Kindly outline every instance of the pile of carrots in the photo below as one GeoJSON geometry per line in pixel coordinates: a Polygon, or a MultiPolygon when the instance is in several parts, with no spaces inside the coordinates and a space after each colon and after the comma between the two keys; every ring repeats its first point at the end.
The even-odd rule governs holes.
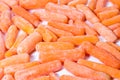
{"type": "Polygon", "coordinates": [[[120,80],[120,46],[116,44],[120,38],[120,0],[0,0],[0,80],[113,80],[115,79],[120,80]],[[61,71],[62,69],[66,69],[66,70],[73,75],[64,74],[57,76],[57,72],[61,71]],[[34,52],[38,52],[39,56],[35,56],[40,60],[30,60],[34,52]],[[89,60],[90,55],[97,58],[101,63],[89,60]],[[104,41],[99,38],[104,37],[104,41]],[[110,7],[107,3],[111,3],[110,7]]]}

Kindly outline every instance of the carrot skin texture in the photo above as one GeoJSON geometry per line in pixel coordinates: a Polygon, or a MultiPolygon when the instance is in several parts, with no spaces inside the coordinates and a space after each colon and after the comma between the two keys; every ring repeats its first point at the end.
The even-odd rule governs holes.
{"type": "Polygon", "coordinates": [[[15,80],[12,75],[8,74],[5,74],[1,80],[15,80]]]}
{"type": "Polygon", "coordinates": [[[97,0],[96,9],[100,9],[106,6],[107,2],[107,0],[97,0]]]}
{"type": "Polygon", "coordinates": [[[90,0],[89,4],[88,2],[88,6],[93,12],[96,8],[97,0],[90,0]]]}
{"type": "Polygon", "coordinates": [[[9,6],[10,7],[17,5],[18,5],[18,1],[16,0],[10,0],[12,1],[6,0],[0,0],[9,6]]]}
{"type": "Polygon", "coordinates": [[[2,68],[0,68],[0,78],[1,80],[4,75],[4,69],[2,68]]]}
{"type": "Polygon", "coordinates": [[[118,28],[113,31],[119,39],[120,37],[120,27],[118,28]]]}
{"type": "Polygon", "coordinates": [[[111,2],[119,6],[120,9],[120,4],[119,0],[110,0],[111,2]]]}

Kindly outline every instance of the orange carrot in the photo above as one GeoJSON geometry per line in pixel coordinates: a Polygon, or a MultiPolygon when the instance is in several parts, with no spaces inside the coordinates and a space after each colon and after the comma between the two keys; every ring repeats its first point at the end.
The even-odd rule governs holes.
{"type": "Polygon", "coordinates": [[[111,29],[111,30],[115,30],[116,28],[120,27],[120,23],[116,23],[107,27],[111,29]]]}
{"type": "MultiPolygon", "coordinates": [[[[78,64],[86,66],[93,69],[97,71],[103,72],[113,77],[114,78],[119,78],[120,80],[120,70],[116,69],[106,65],[98,63],[85,60],[81,59],[79,61],[78,59],[78,64]]],[[[109,79],[108,78],[108,80],[109,80],[109,79]]]]}
{"type": "Polygon", "coordinates": [[[12,22],[11,21],[11,14],[10,10],[5,10],[7,11],[3,11],[1,14],[0,19],[0,28],[2,31],[2,32],[6,33],[8,29],[12,22]]]}
{"type": "MultiPolygon", "coordinates": [[[[16,16],[12,17],[13,22],[18,28],[22,30],[28,34],[32,33],[34,30],[34,29],[33,25],[23,18],[19,16],[16,16]]],[[[31,17],[31,19],[32,19],[32,18],[31,17]]]]}
{"type": "Polygon", "coordinates": [[[15,74],[15,79],[18,80],[32,80],[36,77],[42,75],[40,76],[45,75],[46,75],[52,72],[55,72],[61,70],[62,66],[61,62],[57,60],[54,60],[56,61],[52,61],[47,63],[37,65],[33,67],[28,68],[23,70],[17,71],[15,74]]]}
{"type": "Polygon", "coordinates": [[[119,39],[120,37],[120,27],[119,27],[113,31],[119,39]]]}
{"type": "Polygon", "coordinates": [[[103,49],[99,48],[95,46],[89,42],[83,42],[81,46],[85,49],[86,53],[87,53],[97,58],[102,62],[107,65],[115,68],[120,68],[120,64],[119,60],[115,58],[112,54],[103,49]],[[97,54],[96,55],[96,53],[97,53],[97,54]]]}
{"type": "Polygon", "coordinates": [[[61,50],[52,50],[54,49],[48,50],[43,50],[39,51],[40,53],[40,58],[41,62],[48,62],[54,60],[59,60],[63,62],[65,59],[70,59],[68,60],[76,61],[81,58],[84,58],[85,57],[84,50],[81,48],[75,48],[75,49],[61,50]]]}
{"type": "Polygon", "coordinates": [[[117,58],[118,59],[120,60],[120,53],[117,49],[105,42],[98,42],[97,41],[96,46],[103,49],[107,51],[117,58]],[[103,46],[104,46],[104,47],[103,48],[103,46]]]}
{"type": "Polygon", "coordinates": [[[13,13],[14,13],[24,18],[34,25],[35,26],[37,26],[39,22],[38,18],[32,14],[28,12],[28,11],[21,7],[16,5],[17,6],[13,6],[12,9],[13,13]]]}
{"type": "Polygon", "coordinates": [[[65,15],[53,12],[48,11],[44,9],[40,9],[33,12],[33,14],[37,16],[40,20],[53,21],[61,22],[66,23],[68,22],[68,19],[65,15]],[[43,16],[43,14],[44,14],[44,15],[43,16]]]}
{"type": "Polygon", "coordinates": [[[10,48],[9,50],[5,52],[5,58],[12,56],[17,54],[17,52],[15,48],[10,48]]]}
{"type": "Polygon", "coordinates": [[[73,0],[61,0],[57,3],[59,4],[63,5],[61,4],[66,4],[70,2],[71,1],[73,0]]]}
{"type": "Polygon", "coordinates": [[[79,4],[85,4],[89,1],[87,0],[73,0],[69,2],[68,5],[69,6],[74,6],[74,7],[79,4]]]}
{"type": "Polygon", "coordinates": [[[99,18],[86,6],[82,4],[78,4],[80,5],[76,5],[76,8],[80,11],[82,11],[85,15],[87,20],[91,22],[92,23],[100,22],[99,18]]]}
{"type": "Polygon", "coordinates": [[[0,80],[1,80],[4,75],[4,71],[3,68],[0,68],[0,80]]]}
{"type": "Polygon", "coordinates": [[[11,7],[17,5],[18,5],[18,0],[0,0],[9,6],[11,7]]]}
{"type": "Polygon", "coordinates": [[[97,0],[96,9],[100,9],[106,6],[107,2],[107,0],[97,0]]]}
{"type": "Polygon", "coordinates": [[[0,60],[4,58],[4,54],[6,50],[4,39],[4,37],[1,31],[0,32],[0,60]]]}
{"type": "Polygon", "coordinates": [[[119,0],[110,0],[111,2],[119,6],[120,9],[120,4],[119,0]]]}
{"type": "Polygon", "coordinates": [[[72,73],[77,76],[85,78],[89,78],[93,80],[109,80],[108,77],[108,75],[104,73],[93,70],[85,66],[77,64],[77,63],[67,60],[65,60],[64,65],[65,68],[72,73]]]}
{"type": "Polygon", "coordinates": [[[47,30],[48,29],[58,36],[58,37],[67,36],[72,36],[74,35],[70,32],[69,32],[55,28],[51,26],[47,26],[47,30]]]}
{"type": "Polygon", "coordinates": [[[102,36],[109,42],[115,42],[117,39],[116,35],[107,27],[100,23],[95,23],[93,27],[98,33],[102,36]]]}
{"type": "Polygon", "coordinates": [[[82,42],[87,41],[92,42],[94,45],[98,40],[99,39],[95,36],[91,35],[84,35],[82,36],[68,36],[62,37],[58,39],[58,42],[70,42],[74,44],[75,45],[80,45],[82,42]]]}
{"type": "Polygon", "coordinates": [[[16,39],[18,32],[18,30],[16,26],[15,25],[11,25],[8,30],[6,34],[5,43],[7,49],[10,49],[14,43],[16,39]]]}
{"type": "Polygon", "coordinates": [[[17,48],[17,52],[18,54],[27,53],[29,54],[30,53],[35,49],[35,45],[39,42],[43,40],[42,39],[41,35],[37,32],[34,32],[32,33],[28,36],[19,44],[17,48]]]}
{"type": "Polygon", "coordinates": [[[120,23],[119,18],[120,20],[120,15],[117,15],[113,17],[108,19],[103,20],[102,23],[103,24],[107,26],[108,26],[112,25],[116,23],[120,23]]]}
{"type": "Polygon", "coordinates": [[[56,75],[56,74],[52,72],[52,73],[49,74],[49,79],[52,80],[59,80],[59,79],[56,75]]]}
{"type": "Polygon", "coordinates": [[[107,43],[115,48],[120,51],[120,46],[116,44],[111,42],[107,42],[107,43]]]}
{"type": "Polygon", "coordinates": [[[4,68],[4,72],[5,74],[9,74],[14,75],[14,73],[20,70],[29,68],[37,65],[40,64],[38,61],[33,61],[35,62],[31,62],[19,64],[15,64],[8,66],[4,68]]]}
{"type": "Polygon", "coordinates": [[[5,74],[1,80],[15,80],[13,76],[9,74],[5,74]]]}
{"type": "Polygon", "coordinates": [[[49,50],[53,49],[54,51],[54,49],[58,50],[62,50],[73,49],[74,47],[74,45],[72,43],[68,42],[39,42],[36,46],[36,50],[38,51],[45,50],[49,50]]]}
{"type": "Polygon", "coordinates": [[[73,33],[75,35],[83,35],[84,33],[84,28],[78,27],[74,25],[67,24],[59,22],[57,22],[49,21],[48,24],[49,25],[55,28],[67,31],[73,33]]]}
{"type": "Polygon", "coordinates": [[[28,54],[18,54],[20,55],[15,55],[1,60],[0,63],[0,67],[4,67],[3,68],[10,65],[17,64],[24,63],[28,62],[30,57],[29,56],[28,54]]]}
{"type": "Polygon", "coordinates": [[[50,76],[39,76],[33,79],[34,80],[50,80],[49,77],[50,76]]]}
{"type": "Polygon", "coordinates": [[[5,10],[10,10],[9,6],[5,4],[5,3],[0,1],[0,12],[7,11],[5,10]]]}
{"type": "Polygon", "coordinates": [[[76,10],[76,9],[69,6],[63,5],[59,5],[52,3],[48,3],[47,5],[46,3],[45,9],[46,9],[50,11],[59,13],[65,15],[72,20],[76,20],[77,19],[81,20],[85,20],[85,17],[83,13],[79,11],[76,10]],[[69,13],[68,14],[68,12],[69,12],[69,13]]]}
{"type": "Polygon", "coordinates": [[[89,4],[88,2],[88,6],[93,12],[96,8],[97,0],[90,0],[89,4]]]}

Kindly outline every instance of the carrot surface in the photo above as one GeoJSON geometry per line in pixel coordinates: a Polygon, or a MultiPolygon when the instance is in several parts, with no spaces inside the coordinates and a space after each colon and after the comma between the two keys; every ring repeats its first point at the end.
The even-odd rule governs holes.
{"type": "Polygon", "coordinates": [[[15,80],[12,75],[8,74],[6,74],[6,76],[5,74],[1,80],[15,80]]]}
{"type": "Polygon", "coordinates": [[[2,68],[0,68],[0,78],[1,80],[4,75],[4,69],[2,68]]]}

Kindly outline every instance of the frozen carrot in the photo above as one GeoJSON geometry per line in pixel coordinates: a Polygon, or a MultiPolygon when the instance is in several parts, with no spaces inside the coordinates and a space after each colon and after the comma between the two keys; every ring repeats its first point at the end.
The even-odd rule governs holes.
{"type": "Polygon", "coordinates": [[[69,21],[68,19],[68,24],[73,25],[74,23],[74,21],[70,19],[69,21]]]}
{"type": "Polygon", "coordinates": [[[119,10],[117,9],[112,9],[114,10],[109,10],[101,12],[97,14],[101,21],[103,21],[103,20],[111,18],[119,14],[119,10]],[[109,14],[109,15],[108,16],[108,14],[109,14]]]}
{"type": "Polygon", "coordinates": [[[4,75],[4,69],[2,68],[0,68],[0,80],[1,80],[4,75]]]}
{"type": "Polygon", "coordinates": [[[120,46],[112,42],[107,42],[107,43],[115,48],[120,51],[120,46]]]}
{"type": "Polygon", "coordinates": [[[7,11],[3,11],[1,14],[0,19],[0,28],[2,31],[2,32],[6,33],[8,29],[12,22],[11,21],[11,14],[10,10],[5,10],[7,11]]]}
{"type": "MultiPolygon", "coordinates": [[[[16,16],[12,17],[12,20],[15,25],[20,29],[27,33],[28,34],[32,33],[34,30],[34,26],[25,19],[20,16],[16,16]]],[[[31,17],[31,19],[32,19],[32,18],[31,17]]]]}
{"type": "Polygon", "coordinates": [[[111,30],[107,27],[100,23],[95,23],[93,26],[94,29],[102,36],[109,42],[115,42],[117,39],[116,35],[111,31],[113,30],[111,30]]]}
{"type": "Polygon", "coordinates": [[[72,36],[74,35],[70,32],[65,31],[60,29],[55,28],[51,26],[47,26],[47,30],[48,29],[58,36],[58,37],[67,36],[72,36]]]}
{"type": "Polygon", "coordinates": [[[17,64],[24,63],[28,62],[30,57],[29,56],[28,54],[18,54],[20,55],[15,55],[1,60],[0,63],[0,67],[4,67],[3,68],[10,65],[17,64]]]}
{"type": "Polygon", "coordinates": [[[83,42],[81,46],[85,49],[86,53],[87,53],[97,58],[102,62],[107,65],[115,68],[120,68],[120,64],[119,60],[112,55],[112,54],[105,50],[97,47],[98,46],[95,46],[89,42],[83,42]],[[97,53],[97,54],[96,55],[96,53],[97,53]]]}
{"type": "Polygon", "coordinates": [[[108,77],[110,77],[106,74],[105,73],[96,71],[87,67],[74,62],[67,60],[65,60],[64,65],[65,68],[72,73],[77,76],[85,78],[89,78],[93,80],[109,80],[108,77]]]}
{"type": "MultiPolygon", "coordinates": [[[[103,72],[113,77],[114,78],[119,78],[120,80],[120,70],[113,68],[104,64],[102,64],[94,62],[81,59],[79,61],[78,59],[78,64],[80,64],[88,67],[93,69],[97,71],[103,72]]],[[[108,78],[108,80],[109,80],[109,79],[108,78]]]]}
{"type": "Polygon", "coordinates": [[[90,0],[89,4],[88,2],[88,6],[93,12],[96,8],[97,0],[90,0]]]}
{"type": "Polygon", "coordinates": [[[15,64],[8,66],[4,68],[4,72],[5,74],[9,74],[14,75],[14,73],[20,70],[29,68],[37,65],[40,64],[38,61],[33,61],[35,62],[31,62],[19,64],[15,64]]]}
{"type": "Polygon", "coordinates": [[[103,20],[102,23],[103,24],[107,26],[108,26],[112,25],[116,23],[120,23],[119,18],[120,20],[120,15],[117,15],[113,17],[108,19],[103,20]]]}
{"type": "Polygon", "coordinates": [[[53,21],[54,21],[57,22],[55,21],[60,22],[67,23],[68,21],[68,19],[65,15],[53,12],[48,11],[44,9],[40,9],[33,12],[33,14],[37,16],[40,20],[53,21]],[[44,15],[43,16],[43,14],[44,14],[44,15]]]}
{"type": "Polygon", "coordinates": [[[5,4],[5,3],[0,1],[0,12],[7,11],[5,10],[10,10],[9,6],[5,4]]]}
{"type": "Polygon", "coordinates": [[[10,48],[9,50],[5,52],[5,58],[12,56],[17,54],[17,52],[15,48],[10,48]]]}
{"type": "Polygon", "coordinates": [[[39,51],[40,53],[40,58],[41,62],[47,62],[55,60],[59,60],[63,62],[65,59],[68,59],[72,61],[76,61],[81,58],[84,58],[85,56],[84,50],[81,48],[75,48],[75,49],[61,50],[52,50],[54,49],[48,50],[43,50],[39,51]]]}
{"type": "Polygon", "coordinates": [[[89,35],[84,35],[82,36],[68,36],[62,37],[58,39],[58,42],[70,42],[74,44],[75,45],[80,45],[82,42],[87,41],[91,42],[91,43],[95,44],[98,40],[97,36],[89,35]]]}
{"type": "Polygon", "coordinates": [[[118,59],[120,60],[120,53],[117,49],[105,42],[98,42],[97,41],[96,46],[103,49],[107,51],[117,58],[118,59]],[[104,46],[104,47],[103,48],[103,46],[104,46]]]}
{"type": "Polygon", "coordinates": [[[49,77],[50,76],[40,76],[33,79],[34,80],[50,80],[49,77]]]}
{"type": "Polygon", "coordinates": [[[9,74],[5,74],[1,80],[15,80],[13,76],[9,74]]]}
{"type": "Polygon", "coordinates": [[[73,49],[74,48],[74,44],[73,44],[69,42],[40,42],[36,45],[36,49],[37,51],[46,50],[52,50],[50,49],[54,50],[54,49],[58,50],[62,50],[73,49]]]}
{"type": "Polygon", "coordinates": [[[26,53],[30,54],[35,48],[35,46],[38,42],[42,41],[42,39],[41,35],[37,32],[34,32],[32,33],[28,36],[18,45],[17,50],[18,55],[19,54],[26,53]]]}
{"type": "Polygon", "coordinates": [[[74,6],[74,7],[79,4],[85,4],[89,1],[87,0],[73,0],[69,2],[68,5],[69,6],[74,6]]]}
{"type": "Polygon", "coordinates": [[[110,0],[112,3],[118,5],[120,9],[120,1],[118,0],[110,0]]]}
{"type": "Polygon", "coordinates": [[[42,75],[40,76],[45,75],[46,75],[52,72],[55,72],[61,70],[62,66],[61,62],[57,60],[53,61],[47,63],[36,65],[36,66],[21,70],[16,72],[15,75],[15,79],[18,80],[32,80],[36,77],[42,75]]]}
{"type": "Polygon", "coordinates": [[[58,4],[59,4],[63,5],[64,3],[64,5],[70,2],[71,1],[73,0],[60,0],[58,4]]]}
{"type": "Polygon", "coordinates": [[[67,31],[73,33],[73,35],[83,35],[84,33],[84,28],[78,27],[74,25],[67,24],[59,22],[57,22],[49,21],[48,24],[49,25],[55,28],[67,31]]]}
{"type": "Polygon", "coordinates": [[[18,34],[18,30],[16,26],[15,25],[11,25],[8,30],[6,34],[5,40],[5,44],[7,49],[10,49],[14,43],[18,34]]]}
{"type": "Polygon", "coordinates": [[[4,58],[4,54],[6,50],[4,39],[4,37],[1,31],[0,32],[0,60],[4,58]]]}
{"type": "Polygon", "coordinates": [[[111,29],[111,30],[115,30],[116,28],[120,27],[120,23],[116,23],[107,27],[111,29]]]}
{"type": "Polygon", "coordinates": [[[59,80],[58,76],[54,73],[53,72],[49,74],[49,79],[52,80],[59,80]]]}
{"type": "Polygon", "coordinates": [[[120,37],[120,27],[114,30],[113,31],[119,39],[120,37]]]}
{"type": "Polygon", "coordinates": [[[80,11],[82,11],[85,15],[87,20],[91,22],[91,23],[95,23],[100,21],[98,17],[86,6],[82,4],[78,4],[80,5],[76,5],[76,8],[80,11]]]}
{"type": "Polygon", "coordinates": [[[13,13],[14,13],[24,18],[34,25],[35,26],[37,26],[39,22],[38,18],[23,8],[19,6],[15,5],[17,6],[13,6],[12,9],[13,13]]]}
{"type": "Polygon", "coordinates": [[[18,0],[0,0],[9,6],[11,7],[17,5],[18,5],[18,0]]]}
{"type": "Polygon", "coordinates": [[[96,9],[100,9],[106,6],[108,0],[97,0],[96,9]]]}
{"type": "Polygon", "coordinates": [[[85,20],[85,17],[83,13],[79,11],[76,10],[76,9],[69,6],[63,5],[58,5],[53,3],[50,3],[46,4],[45,10],[46,9],[50,11],[59,13],[65,15],[72,20],[76,20],[77,19],[81,20],[85,20]],[[69,12],[69,13],[68,14],[68,12],[69,12]]]}
{"type": "Polygon", "coordinates": [[[60,80],[94,80],[92,79],[85,78],[74,76],[66,75],[62,75],[61,77],[60,75],[60,80]]]}

